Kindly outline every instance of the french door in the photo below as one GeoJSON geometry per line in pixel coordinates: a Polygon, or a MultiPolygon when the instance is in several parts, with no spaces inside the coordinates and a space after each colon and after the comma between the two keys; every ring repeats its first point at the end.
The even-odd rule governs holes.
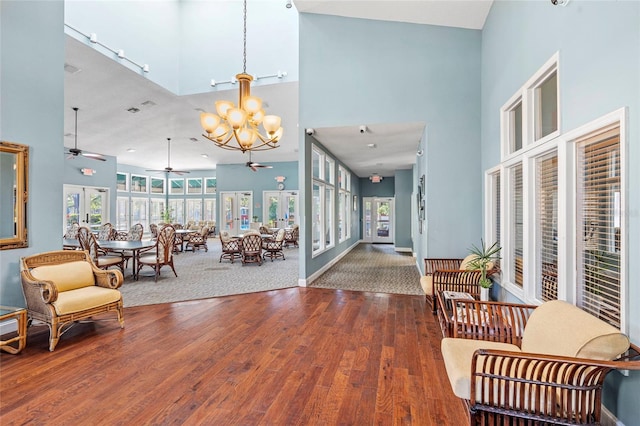
{"type": "Polygon", "coordinates": [[[393,243],[394,239],[394,198],[363,197],[363,241],[373,243],[393,243]]]}
{"type": "Polygon", "coordinates": [[[263,204],[263,222],[266,226],[276,228],[289,228],[298,223],[298,191],[264,191],[263,195],[264,199],[263,204]]]}
{"type": "Polygon", "coordinates": [[[244,192],[220,192],[221,201],[220,230],[226,230],[233,234],[241,233],[250,229],[250,225],[252,214],[253,197],[250,191],[244,192]]]}
{"type": "Polygon", "coordinates": [[[64,213],[63,234],[73,222],[86,227],[92,230],[96,230],[104,223],[109,222],[109,191],[107,188],[91,187],[86,187],[71,185],[64,185],[64,213]]]}

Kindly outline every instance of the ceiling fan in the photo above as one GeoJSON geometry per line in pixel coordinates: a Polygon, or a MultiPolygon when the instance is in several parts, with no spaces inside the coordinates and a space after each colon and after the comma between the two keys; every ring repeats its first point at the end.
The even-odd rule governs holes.
{"type": "Polygon", "coordinates": [[[249,160],[246,164],[246,167],[249,167],[252,171],[256,172],[258,168],[271,168],[274,166],[270,165],[265,165],[255,162],[254,163],[251,159],[251,151],[249,151],[249,160]]]}
{"type": "Polygon", "coordinates": [[[77,143],[77,136],[78,112],[79,108],[75,107],[71,108],[75,111],[75,127],[74,136],[75,140],[74,144],[74,148],[69,148],[67,151],[68,156],[67,159],[73,159],[79,155],[81,155],[88,158],[97,160],[102,161],[106,161],[106,158],[102,154],[84,152],[78,148],[77,143]]]}
{"type": "Polygon", "coordinates": [[[158,172],[173,173],[179,175],[180,175],[191,172],[182,170],[177,170],[173,169],[170,165],[171,147],[171,138],[167,138],[168,144],[168,158],[167,165],[168,166],[163,169],[159,170],[152,170],[148,169],[145,171],[152,172],[158,172]]]}

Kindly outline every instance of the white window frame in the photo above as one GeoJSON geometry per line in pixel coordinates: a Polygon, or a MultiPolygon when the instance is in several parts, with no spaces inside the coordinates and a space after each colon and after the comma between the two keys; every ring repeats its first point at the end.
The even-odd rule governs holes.
{"type": "Polygon", "coordinates": [[[129,192],[130,185],[129,178],[130,180],[129,173],[123,172],[122,172],[117,172],[116,175],[116,186],[117,192],[129,192]],[[125,178],[125,188],[123,189],[119,189],[118,186],[118,175],[123,175],[125,178]]]}
{"type": "Polygon", "coordinates": [[[169,191],[169,195],[184,195],[185,193],[185,179],[183,178],[169,178],[169,183],[167,189],[169,191]],[[178,182],[181,181],[182,183],[182,191],[180,192],[173,192],[173,188],[172,183],[174,182],[178,182]]]}
{"type": "MultiPolygon", "coordinates": [[[[316,145],[312,143],[312,165],[311,194],[313,194],[313,186],[317,185],[319,189],[318,195],[320,202],[318,218],[318,223],[314,223],[319,229],[319,240],[318,247],[314,249],[312,239],[312,258],[334,247],[336,243],[335,233],[336,227],[335,213],[336,207],[336,189],[334,184],[335,180],[335,159],[329,156],[326,152],[316,145]],[[314,177],[314,171],[313,156],[318,154],[318,177],[314,177]],[[327,194],[328,191],[332,194],[331,205],[327,216],[327,194]],[[325,170],[329,169],[329,176],[326,176],[325,170]],[[330,237],[328,243],[326,240],[326,234],[330,237]]],[[[314,206],[312,202],[312,220],[315,220],[314,215],[314,206]]]]}
{"type": "Polygon", "coordinates": [[[129,188],[131,193],[134,194],[146,194],[150,191],[148,191],[149,185],[149,177],[144,175],[131,174],[130,177],[130,181],[134,181],[134,177],[136,178],[140,178],[144,179],[144,184],[145,182],[144,188],[138,191],[134,190],[134,186],[130,184],[129,188]]]}
{"type": "Polygon", "coordinates": [[[154,195],[164,195],[166,192],[166,187],[167,183],[165,178],[161,177],[150,177],[149,180],[149,194],[154,195]],[[162,181],[162,192],[153,192],[153,182],[154,180],[158,181],[162,181]]]}

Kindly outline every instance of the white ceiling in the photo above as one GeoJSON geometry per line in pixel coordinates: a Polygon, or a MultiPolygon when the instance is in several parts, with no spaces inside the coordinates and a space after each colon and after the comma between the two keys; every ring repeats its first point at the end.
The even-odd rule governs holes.
{"type": "MultiPolygon", "coordinates": [[[[167,137],[172,138],[171,167],[185,170],[210,170],[221,164],[245,163],[249,157],[236,151],[221,150],[204,138],[199,122],[199,109],[212,111],[214,102],[219,99],[235,99],[238,95],[236,86],[229,90],[185,96],[177,96],[71,37],[67,36],[65,62],[81,70],[74,73],[65,72],[65,104],[64,145],[72,148],[74,144],[74,107],[78,107],[78,147],[82,150],[116,156],[119,163],[139,166],[150,169],[161,169],[167,166],[167,137]],[[140,112],[132,113],[126,111],[132,107],[140,108],[140,112]],[[136,152],[126,152],[131,147],[136,152]],[[154,105],[144,104],[150,100],[154,105]]],[[[314,129],[316,138],[362,178],[377,173],[383,176],[393,176],[394,170],[410,168],[415,163],[417,147],[426,123],[386,123],[382,124],[354,123],[350,126],[314,129]],[[353,144],[353,134],[361,136],[363,143],[353,144]],[[360,135],[358,128],[363,124],[368,126],[367,132],[360,135]],[[375,144],[376,148],[366,148],[366,144],[375,144]]],[[[344,16],[471,28],[482,28],[492,2],[487,0],[459,1],[380,1],[294,0],[297,11],[344,16]]],[[[283,161],[296,161],[298,157],[298,83],[284,81],[278,84],[252,87],[252,94],[258,95],[268,104],[267,113],[280,114],[285,132],[278,149],[254,153],[253,160],[263,163],[283,161]]]]}

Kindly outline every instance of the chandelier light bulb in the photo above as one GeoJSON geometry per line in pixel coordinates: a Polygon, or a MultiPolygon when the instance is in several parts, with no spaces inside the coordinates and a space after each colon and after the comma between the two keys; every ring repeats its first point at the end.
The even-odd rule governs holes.
{"type": "Polygon", "coordinates": [[[259,97],[253,96],[248,96],[244,98],[244,102],[243,107],[249,114],[254,114],[261,110],[262,106],[262,101],[259,97]]]}
{"type": "Polygon", "coordinates": [[[270,134],[272,134],[276,132],[280,127],[281,122],[281,118],[279,116],[273,115],[268,115],[264,117],[263,121],[263,125],[266,131],[270,134]]]}
{"type": "Polygon", "coordinates": [[[201,124],[205,131],[209,134],[213,133],[215,129],[219,126],[220,122],[220,118],[216,115],[211,113],[201,113],[201,124]]]}

